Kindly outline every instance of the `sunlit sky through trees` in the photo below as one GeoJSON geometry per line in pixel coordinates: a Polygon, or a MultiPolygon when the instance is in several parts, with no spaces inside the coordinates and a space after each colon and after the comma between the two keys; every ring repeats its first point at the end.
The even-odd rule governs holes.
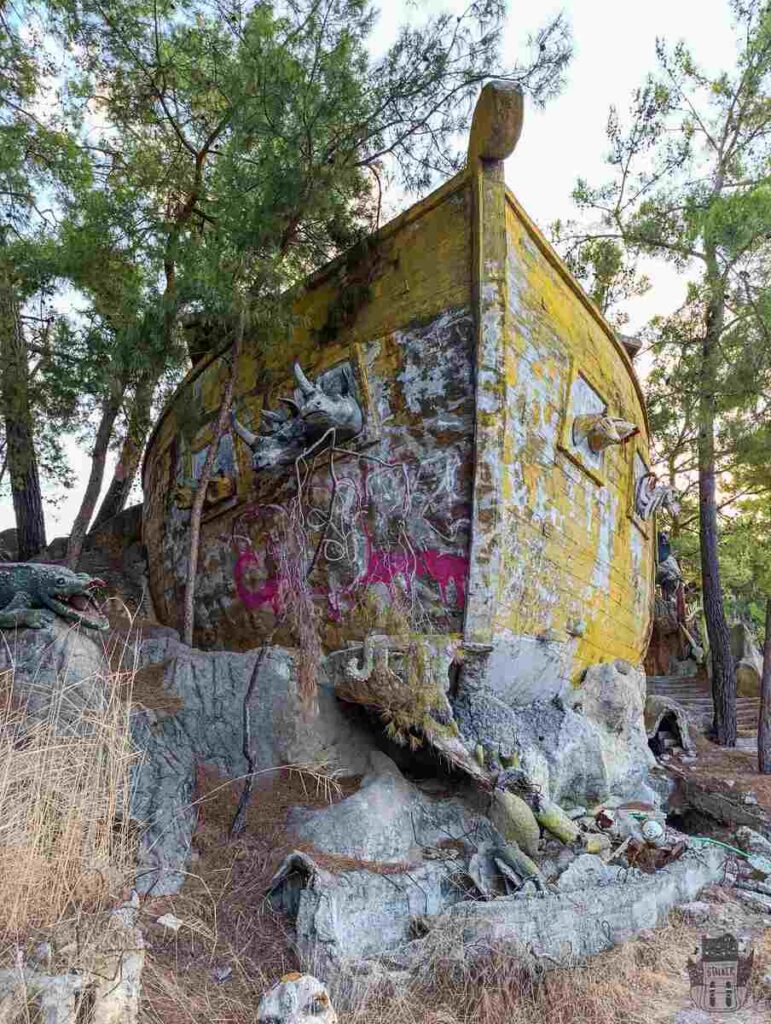
{"type": "MultiPolygon", "coordinates": [[[[616,104],[623,113],[632,91],[655,66],[655,38],[685,39],[698,61],[709,70],[731,65],[734,51],[726,0],[648,0],[643,5],[613,0],[566,0],[561,4],[513,1],[505,41],[507,60],[521,50],[526,36],[561,8],[567,13],[575,43],[575,55],[567,74],[567,88],[543,110],[526,109],[524,130],[517,149],[506,165],[506,181],[527,211],[543,229],[556,219],[576,216],[569,195],[578,176],[595,183],[605,179],[605,128],[609,105],[616,104]]],[[[684,283],[670,268],[650,265],[645,267],[654,287],[628,305],[630,334],[640,328],[655,313],[666,313],[675,308],[683,295],[684,283]]],[[[89,464],[88,455],[72,442],[68,450],[78,483],[56,507],[46,507],[48,538],[68,533],[81,499],[89,464]]],[[[428,10],[444,8],[447,3],[400,0],[382,0],[379,23],[372,40],[379,51],[391,42],[398,24],[405,19],[420,19],[428,10]]],[[[14,525],[10,496],[0,505],[0,530],[14,525]]],[[[393,214],[405,205],[404,197],[393,194],[385,206],[393,214]]],[[[112,459],[105,475],[106,487],[112,471],[112,459]]],[[[466,0],[457,0],[457,9],[465,8],[466,0]]]]}

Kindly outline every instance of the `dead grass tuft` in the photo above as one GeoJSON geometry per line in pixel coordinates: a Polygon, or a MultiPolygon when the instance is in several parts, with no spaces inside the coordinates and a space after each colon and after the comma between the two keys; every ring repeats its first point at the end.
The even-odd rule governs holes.
{"type": "Polygon", "coordinates": [[[0,952],[23,939],[30,929],[50,927],[79,913],[88,914],[118,900],[133,872],[134,844],[129,821],[130,771],[135,755],[130,739],[129,708],[132,672],[123,670],[89,682],[98,684],[93,692],[102,698],[81,705],[68,701],[67,686],[59,683],[45,709],[31,715],[15,690],[13,669],[0,677],[0,904],[4,908],[0,925],[0,952]]]}
{"type": "Polygon", "coordinates": [[[144,908],[144,924],[150,948],[143,979],[142,1024],[186,1024],[203,1021],[226,1024],[253,1024],[260,995],[282,975],[300,966],[291,947],[291,926],[286,919],[272,910],[266,899],[270,882],[283,858],[297,845],[285,827],[288,810],[295,805],[321,806],[348,795],[358,787],[358,780],[333,778],[325,783],[325,773],[289,768],[257,776],[246,818],[246,828],[235,841],[228,838],[240,790],[210,766],[199,766],[195,798],[200,811],[194,842],[195,856],[190,876],[179,895],[151,900],[144,908]],[[176,934],[156,925],[157,917],[169,911],[186,923],[176,934]],[[217,980],[230,968],[226,981],[217,980]]]}
{"type": "MultiPolygon", "coordinates": [[[[677,1010],[691,1007],[686,962],[699,945],[699,930],[681,924],[674,918],[665,928],[631,940],[584,963],[561,968],[523,957],[519,952],[491,948],[470,959],[461,935],[446,934],[420,975],[401,990],[357,992],[353,1007],[340,1014],[341,1024],[465,1024],[599,1024],[671,1024],[677,1010]]],[[[761,979],[771,960],[771,935],[766,934],[756,943],[755,1000],[769,997],[761,979]]]]}

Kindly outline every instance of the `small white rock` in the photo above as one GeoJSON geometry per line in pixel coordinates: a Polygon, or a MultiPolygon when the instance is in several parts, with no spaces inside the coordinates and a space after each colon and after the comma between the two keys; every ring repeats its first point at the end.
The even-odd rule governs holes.
{"type": "Polygon", "coordinates": [[[184,923],[183,921],[171,913],[168,913],[156,919],[157,924],[174,932],[178,932],[184,923]]]}

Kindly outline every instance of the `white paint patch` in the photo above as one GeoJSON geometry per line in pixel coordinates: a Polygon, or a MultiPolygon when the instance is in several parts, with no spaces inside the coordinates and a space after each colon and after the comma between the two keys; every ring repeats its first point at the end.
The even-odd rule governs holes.
{"type": "Polygon", "coordinates": [[[600,517],[597,551],[591,581],[594,587],[606,593],[610,593],[610,577],[612,561],[613,539],[618,503],[618,498],[613,494],[607,491],[601,491],[598,495],[598,509],[600,517]]]}

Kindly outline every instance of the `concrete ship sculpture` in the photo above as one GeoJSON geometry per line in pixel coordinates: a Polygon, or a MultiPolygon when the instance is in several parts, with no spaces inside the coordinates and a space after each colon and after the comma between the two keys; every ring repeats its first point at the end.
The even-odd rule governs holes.
{"type": "MultiPolygon", "coordinates": [[[[484,88],[474,114],[467,168],[355,249],[313,275],[295,295],[295,330],[265,354],[247,343],[241,356],[231,430],[221,438],[206,501],[196,593],[197,644],[249,650],[272,636],[280,643],[282,611],[302,591],[313,603],[323,650],[398,632],[452,639],[461,687],[480,684],[509,706],[549,698],[578,683],[587,665],[617,659],[640,662],[649,634],[654,573],[652,510],[671,499],[650,477],[647,413],[629,353],[504,184],[503,160],[514,150],[522,126],[522,97],[513,87],[495,81],[484,88]]],[[[162,622],[178,625],[188,549],[189,495],[205,458],[227,371],[222,351],[196,364],[162,415],[144,464],[145,526],[152,598],[162,622]]]]}

